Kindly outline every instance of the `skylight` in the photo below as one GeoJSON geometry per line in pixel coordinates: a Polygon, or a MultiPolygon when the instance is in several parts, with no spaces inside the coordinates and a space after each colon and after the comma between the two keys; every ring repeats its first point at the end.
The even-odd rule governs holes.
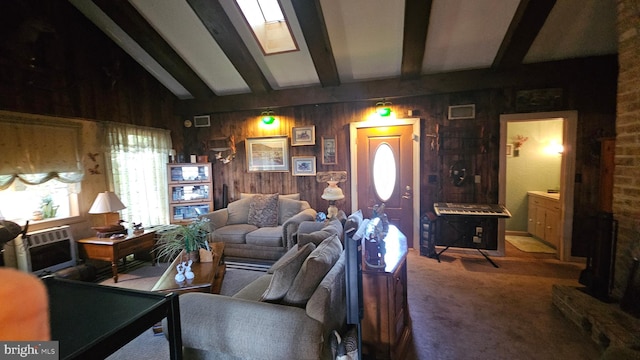
{"type": "Polygon", "coordinates": [[[290,30],[288,23],[280,6],[278,0],[235,0],[260,46],[264,54],[266,55],[299,50],[290,30]]]}

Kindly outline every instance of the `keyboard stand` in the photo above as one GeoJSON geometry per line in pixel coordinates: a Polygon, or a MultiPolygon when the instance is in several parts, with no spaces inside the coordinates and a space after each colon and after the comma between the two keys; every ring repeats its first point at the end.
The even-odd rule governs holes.
{"type": "MultiPolygon", "coordinates": [[[[456,226],[456,225],[450,222],[446,219],[446,216],[439,216],[439,217],[448,223],[451,227],[453,229],[459,233],[460,234],[458,239],[463,239],[464,235],[456,226]]],[[[492,264],[495,268],[499,268],[499,267],[488,255],[483,252],[478,248],[474,248],[482,255],[483,255],[486,260],[492,264]]],[[[444,249],[439,252],[436,253],[435,256],[439,263],[441,262],[440,257],[440,255],[446,251],[452,246],[455,246],[453,245],[447,245],[444,249]]]]}

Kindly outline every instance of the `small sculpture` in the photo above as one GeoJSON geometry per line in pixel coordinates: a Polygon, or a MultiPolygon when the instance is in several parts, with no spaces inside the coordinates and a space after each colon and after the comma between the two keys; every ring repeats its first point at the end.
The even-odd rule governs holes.
{"type": "Polygon", "coordinates": [[[193,279],[195,276],[193,272],[191,270],[191,266],[193,262],[192,260],[189,260],[187,264],[184,269],[185,273],[184,274],[185,278],[189,280],[193,279]]]}
{"type": "Polygon", "coordinates": [[[176,266],[177,272],[177,273],[175,276],[175,281],[179,283],[184,281],[185,280],[185,276],[184,274],[186,265],[184,261],[176,266]]]}

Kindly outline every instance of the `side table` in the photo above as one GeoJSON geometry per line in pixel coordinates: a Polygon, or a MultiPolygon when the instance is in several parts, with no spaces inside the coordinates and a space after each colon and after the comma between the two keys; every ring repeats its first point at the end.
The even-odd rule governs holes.
{"type": "Polygon", "coordinates": [[[153,254],[153,249],[155,245],[155,231],[151,230],[146,230],[142,233],[138,234],[130,234],[126,237],[121,239],[101,238],[93,237],[77,240],[80,256],[86,259],[99,260],[111,262],[114,281],[116,284],[118,281],[118,260],[125,257],[130,254],[147,250],[152,253],[152,264],[155,264],[155,257],[153,254]]]}

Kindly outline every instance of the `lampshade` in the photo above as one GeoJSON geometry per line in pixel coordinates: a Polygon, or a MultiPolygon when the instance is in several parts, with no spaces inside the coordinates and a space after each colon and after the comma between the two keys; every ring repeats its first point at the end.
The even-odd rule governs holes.
{"type": "Polygon", "coordinates": [[[376,104],[376,111],[379,116],[383,117],[387,117],[391,115],[391,107],[390,109],[391,102],[385,101],[383,98],[383,100],[377,103],[376,104]]]}
{"type": "Polygon", "coordinates": [[[102,214],[114,212],[127,208],[120,200],[115,193],[108,191],[102,192],[104,193],[99,193],[89,211],[90,214],[102,214]]]}
{"type": "Polygon", "coordinates": [[[262,118],[261,119],[264,124],[267,125],[273,124],[275,120],[274,111],[272,110],[266,110],[261,113],[262,118]]]}
{"type": "Polygon", "coordinates": [[[342,189],[337,186],[338,181],[328,181],[328,185],[324,190],[322,195],[321,196],[322,199],[327,200],[340,200],[345,198],[344,194],[342,190],[342,189]]]}

